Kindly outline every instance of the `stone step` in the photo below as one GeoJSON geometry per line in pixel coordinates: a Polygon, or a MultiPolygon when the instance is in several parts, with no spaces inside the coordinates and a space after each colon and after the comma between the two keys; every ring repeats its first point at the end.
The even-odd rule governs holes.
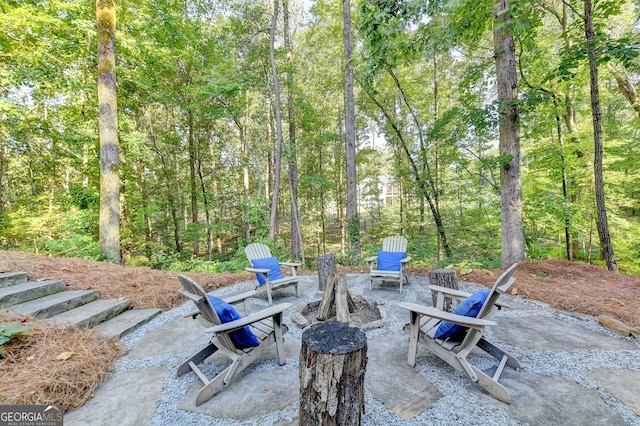
{"type": "Polygon", "coordinates": [[[0,273],[0,288],[6,287],[14,285],[23,283],[27,281],[27,276],[26,272],[6,272],[4,273],[0,273]]]}
{"type": "Polygon", "coordinates": [[[99,299],[99,292],[96,290],[68,290],[11,306],[4,310],[8,312],[18,312],[24,315],[28,315],[38,318],[48,318],[93,301],[99,299]]]}
{"type": "Polygon", "coordinates": [[[45,281],[35,282],[31,281],[0,288],[0,309],[2,309],[21,303],[43,297],[52,294],[64,291],[66,286],[63,280],[47,280],[45,281]]]}
{"type": "Polygon", "coordinates": [[[125,335],[130,333],[159,315],[163,311],[153,308],[155,309],[130,309],[110,319],[95,326],[94,329],[103,335],[109,338],[120,338],[125,335]]]}
{"type": "Polygon", "coordinates": [[[97,300],[51,317],[49,319],[61,325],[75,325],[81,327],[92,327],[98,324],[114,317],[126,310],[131,305],[131,300],[127,299],[120,300],[108,299],[99,299],[97,300]]]}

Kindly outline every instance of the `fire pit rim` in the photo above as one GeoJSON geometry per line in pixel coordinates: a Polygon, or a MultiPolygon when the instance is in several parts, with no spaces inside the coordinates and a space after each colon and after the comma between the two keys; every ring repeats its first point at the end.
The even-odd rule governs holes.
{"type": "MultiPolygon", "coordinates": [[[[370,299],[358,294],[355,294],[351,296],[355,302],[361,301],[374,302],[377,309],[380,315],[380,319],[365,324],[359,325],[349,322],[349,326],[357,327],[364,331],[372,330],[383,327],[388,324],[388,314],[387,310],[384,306],[384,302],[380,302],[370,299]]],[[[317,304],[319,306],[321,299],[314,300],[306,300],[295,306],[292,311],[291,315],[291,319],[294,324],[303,330],[315,323],[323,322],[317,319],[311,323],[303,314],[304,310],[313,304],[317,304]]],[[[335,320],[335,316],[333,318],[329,320],[335,320]]]]}

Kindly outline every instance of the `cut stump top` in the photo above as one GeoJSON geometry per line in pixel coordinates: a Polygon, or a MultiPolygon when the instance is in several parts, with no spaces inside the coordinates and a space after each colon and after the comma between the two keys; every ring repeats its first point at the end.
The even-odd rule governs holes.
{"type": "Polygon", "coordinates": [[[361,349],[366,346],[366,334],[358,328],[349,326],[345,323],[334,321],[328,321],[314,324],[302,333],[302,343],[315,353],[327,353],[339,355],[350,353],[361,349]]]}

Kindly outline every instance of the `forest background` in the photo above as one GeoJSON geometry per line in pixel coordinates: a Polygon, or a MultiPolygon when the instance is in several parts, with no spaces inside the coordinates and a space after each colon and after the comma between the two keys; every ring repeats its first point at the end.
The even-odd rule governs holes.
{"type": "MultiPolygon", "coordinates": [[[[184,271],[239,271],[247,265],[241,248],[253,241],[266,241],[279,256],[290,255],[293,199],[297,207],[304,259],[309,266],[319,254],[335,253],[342,264],[355,262],[347,253],[343,19],[341,2],[170,0],[124,0],[117,3],[116,46],[120,190],[120,243],[125,264],[184,271]],[[276,116],[281,114],[286,127],[281,159],[288,176],[279,185],[277,232],[270,236],[271,202],[278,162],[276,116]],[[282,79],[282,110],[276,108],[271,54],[282,79]],[[274,21],[274,5],[282,8],[274,21]]],[[[373,254],[386,234],[407,235],[414,266],[495,267],[500,264],[500,167],[511,160],[498,152],[498,117],[491,2],[455,1],[378,0],[352,3],[355,91],[358,212],[363,253],[373,254]],[[443,225],[436,229],[434,211],[443,225]]],[[[100,158],[98,127],[96,7],[92,2],[73,0],[0,0],[2,23],[0,33],[0,248],[99,260],[100,158]]],[[[594,142],[583,10],[586,1],[512,1],[512,30],[516,46],[525,246],[527,259],[557,258],[600,263],[594,185],[594,142]]],[[[640,275],[640,105],[637,94],[640,78],[640,1],[602,0],[593,4],[604,145],[604,179],[611,237],[620,271],[640,275]]]]}

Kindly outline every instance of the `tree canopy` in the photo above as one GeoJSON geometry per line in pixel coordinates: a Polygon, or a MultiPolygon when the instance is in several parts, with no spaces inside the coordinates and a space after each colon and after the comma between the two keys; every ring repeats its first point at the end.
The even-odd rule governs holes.
{"type": "MultiPolygon", "coordinates": [[[[469,265],[495,266],[501,262],[501,170],[515,158],[500,150],[500,118],[508,106],[517,106],[524,244],[526,258],[561,258],[604,263],[598,219],[602,213],[598,185],[603,186],[610,239],[620,271],[639,273],[640,236],[640,3],[636,0],[587,0],[509,1],[509,29],[514,44],[517,96],[506,105],[499,100],[493,31],[505,29],[492,17],[494,2],[393,0],[310,1],[124,0],[115,2],[117,22],[115,35],[120,202],[119,240],[123,262],[160,267],[238,269],[246,262],[239,250],[253,240],[267,241],[276,253],[296,252],[311,261],[327,252],[337,253],[340,261],[352,259],[349,225],[359,230],[358,250],[374,253],[384,235],[407,235],[413,259],[424,266],[469,265]],[[347,139],[351,137],[345,117],[345,65],[352,67],[357,210],[349,212],[347,139]],[[590,57],[597,70],[601,113],[602,179],[597,179],[597,132],[593,125],[590,57]],[[350,4],[352,58],[345,64],[343,5],[350,4]],[[585,3],[592,8],[593,36],[585,37],[585,3]],[[282,95],[276,98],[274,76],[278,76],[282,95]],[[284,173],[276,180],[277,164],[284,173]]],[[[98,80],[98,35],[95,4],[77,0],[0,0],[0,220],[0,248],[100,259],[100,156],[98,80]]]]}

